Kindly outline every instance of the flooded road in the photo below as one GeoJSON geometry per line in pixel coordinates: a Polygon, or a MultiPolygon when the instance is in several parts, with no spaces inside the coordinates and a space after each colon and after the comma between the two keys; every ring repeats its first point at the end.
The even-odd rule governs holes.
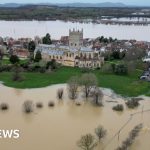
{"type": "MultiPolygon", "coordinates": [[[[25,90],[15,89],[11,88],[0,85],[0,103],[5,102],[9,104],[9,110],[4,112],[0,111],[0,129],[20,129],[20,139],[0,139],[0,149],[5,150],[47,150],[80,150],[77,146],[77,142],[82,135],[89,133],[94,134],[94,129],[99,125],[103,125],[107,131],[107,135],[105,139],[101,142],[95,150],[102,150],[103,146],[106,146],[104,150],[114,150],[121,144],[122,140],[126,139],[131,129],[136,125],[142,122],[144,126],[138,137],[135,141],[130,150],[149,150],[150,146],[150,112],[135,115],[133,118],[120,134],[120,139],[118,142],[118,137],[116,137],[108,144],[109,141],[122,126],[127,122],[130,117],[130,114],[141,111],[144,106],[144,110],[150,109],[150,98],[145,97],[143,101],[140,101],[141,105],[137,109],[133,110],[129,110],[128,108],[125,108],[124,112],[120,113],[114,112],[111,107],[117,104],[107,101],[117,101],[120,103],[124,104],[124,100],[116,95],[115,95],[109,90],[102,89],[105,95],[103,100],[104,102],[104,107],[97,107],[93,106],[90,102],[82,101],[81,106],[77,106],[73,101],[69,100],[66,90],[66,85],[55,85],[44,88],[34,89],[23,89],[25,90]],[[35,103],[38,102],[42,102],[44,107],[40,109],[35,108],[33,113],[29,114],[25,114],[22,110],[22,104],[27,100],[31,100],[35,103]],[[57,100],[56,95],[58,88],[62,88],[61,87],[65,89],[64,97],[62,101],[57,100]],[[55,101],[55,107],[51,108],[47,106],[49,101],[55,101]]],[[[84,99],[80,97],[78,100],[84,99]]]]}

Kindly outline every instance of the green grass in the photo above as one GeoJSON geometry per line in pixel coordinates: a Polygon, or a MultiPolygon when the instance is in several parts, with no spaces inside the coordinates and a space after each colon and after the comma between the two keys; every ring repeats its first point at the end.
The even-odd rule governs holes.
{"type": "MultiPolygon", "coordinates": [[[[1,62],[2,65],[7,65],[12,63],[10,62],[8,57],[5,57],[1,62]]],[[[27,59],[20,59],[19,63],[22,64],[27,62],[29,60],[27,59]]]]}
{"type": "MultiPolygon", "coordinates": [[[[22,89],[27,88],[38,88],[48,86],[54,84],[66,83],[68,79],[72,76],[77,75],[80,77],[82,74],[82,73],[81,69],[77,68],[65,67],[63,67],[52,73],[43,73],[45,74],[39,73],[22,73],[23,77],[24,75],[25,80],[21,82],[16,82],[12,81],[12,73],[6,72],[0,73],[0,80],[4,82],[4,85],[11,87],[20,88],[22,89]]],[[[146,95],[150,96],[150,83],[142,81],[139,80],[139,76],[141,75],[141,71],[137,70],[133,75],[125,76],[120,76],[112,74],[105,74],[100,71],[101,70],[96,70],[94,71],[90,71],[92,72],[96,75],[98,79],[98,83],[100,87],[110,88],[116,92],[117,93],[122,95],[123,96],[131,96],[146,95]]]]}

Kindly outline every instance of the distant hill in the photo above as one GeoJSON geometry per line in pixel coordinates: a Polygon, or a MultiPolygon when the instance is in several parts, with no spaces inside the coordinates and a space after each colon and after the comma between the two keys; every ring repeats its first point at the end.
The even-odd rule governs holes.
{"type": "Polygon", "coordinates": [[[122,3],[116,3],[106,2],[104,3],[71,3],[61,4],[57,4],[58,6],[69,7],[126,7],[128,6],[122,3]]]}
{"type": "Polygon", "coordinates": [[[24,4],[14,3],[10,3],[0,4],[0,7],[4,7],[15,8],[28,5],[35,5],[39,6],[37,5],[53,6],[56,5],[54,6],[65,7],[126,7],[128,6],[122,3],[116,3],[106,2],[104,3],[63,3],[65,4],[59,3],[54,3],[56,4],[48,3],[40,3],[34,4],[36,3],[32,4],[24,4]]]}
{"type": "Polygon", "coordinates": [[[12,3],[6,3],[4,4],[0,4],[0,7],[4,7],[15,8],[20,7],[24,5],[27,5],[25,4],[12,3]]]}

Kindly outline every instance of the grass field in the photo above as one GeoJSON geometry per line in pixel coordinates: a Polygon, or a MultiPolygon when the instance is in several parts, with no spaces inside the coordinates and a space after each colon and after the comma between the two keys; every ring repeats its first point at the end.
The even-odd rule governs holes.
{"type": "MultiPolygon", "coordinates": [[[[43,73],[45,74],[39,73],[22,73],[22,74],[24,77],[24,81],[20,82],[16,82],[12,81],[12,73],[8,72],[6,72],[0,73],[0,80],[4,82],[4,85],[11,87],[20,88],[24,89],[25,88],[38,88],[48,86],[54,84],[66,83],[68,79],[72,76],[77,75],[80,77],[82,74],[82,73],[81,69],[77,68],[65,67],[63,67],[52,73],[43,73]]],[[[150,96],[150,83],[142,81],[139,80],[139,76],[140,76],[142,72],[139,70],[134,73],[134,75],[125,76],[121,76],[112,74],[105,74],[100,71],[100,70],[96,70],[94,71],[90,71],[93,73],[97,76],[98,80],[98,83],[100,87],[110,88],[116,92],[117,93],[122,95],[123,96],[131,96],[146,95],[150,96]]]]}

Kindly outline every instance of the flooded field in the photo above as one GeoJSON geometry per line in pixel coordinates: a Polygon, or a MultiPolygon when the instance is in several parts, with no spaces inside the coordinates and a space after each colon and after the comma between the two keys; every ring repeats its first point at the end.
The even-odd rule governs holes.
{"type": "Polygon", "coordinates": [[[120,103],[124,104],[124,100],[120,97],[114,94],[110,90],[102,89],[105,95],[103,100],[104,102],[104,107],[98,107],[94,106],[89,102],[82,100],[85,99],[81,97],[77,100],[81,101],[81,106],[77,106],[74,101],[68,99],[66,85],[55,85],[44,88],[34,89],[23,89],[25,90],[15,89],[11,88],[0,85],[0,103],[5,102],[9,104],[9,111],[0,112],[0,129],[20,129],[20,138],[16,140],[17,139],[0,139],[0,149],[5,150],[47,150],[80,150],[77,146],[77,142],[82,135],[89,133],[94,134],[94,129],[99,125],[103,125],[106,130],[107,128],[107,135],[105,139],[101,142],[95,150],[102,150],[104,146],[106,150],[114,150],[121,144],[122,140],[125,140],[128,134],[133,127],[139,123],[143,123],[143,128],[138,137],[135,141],[130,150],[149,150],[150,146],[150,112],[141,113],[134,115],[129,123],[120,134],[120,141],[116,136],[110,143],[109,141],[115,134],[129,119],[131,114],[141,111],[143,107],[145,109],[143,110],[150,109],[150,98],[144,97],[145,100],[139,102],[141,104],[137,109],[131,110],[125,108],[124,112],[118,113],[112,110],[112,106],[116,105],[116,103],[107,101],[116,101],[120,103]],[[22,110],[22,104],[27,100],[31,100],[35,103],[38,102],[42,102],[44,107],[40,109],[35,108],[34,112],[30,114],[25,114],[22,110]],[[57,100],[56,95],[57,89],[61,87],[65,89],[64,97],[62,101],[57,100]],[[55,101],[55,107],[51,108],[47,106],[49,101],[55,101]]]}
{"type": "Polygon", "coordinates": [[[78,29],[82,29],[83,27],[84,33],[84,38],[96,38],[100,36],[111,37],[119,39],[129,39],[127,40],[134,39],[144,41],[150,41],[149,34],[150,36],[150,25],[145,26],[139,25],[140,26],[134,25],[111,25],[101,24],[85,23],[69,22],[65,22],[57,20],[58,21],[0,21],[0,36],[5,37],[9,36],[10,37],[17,38],[24,37],[29,37],[33,38],[36,36],[41,36],[39,37],[45,36],[46,33],[50,33],[52,39],[60,39],[62,35],[63,36],[68,36],[69,32],[69,29],[74,29],[72,28],[78,29]]]}

